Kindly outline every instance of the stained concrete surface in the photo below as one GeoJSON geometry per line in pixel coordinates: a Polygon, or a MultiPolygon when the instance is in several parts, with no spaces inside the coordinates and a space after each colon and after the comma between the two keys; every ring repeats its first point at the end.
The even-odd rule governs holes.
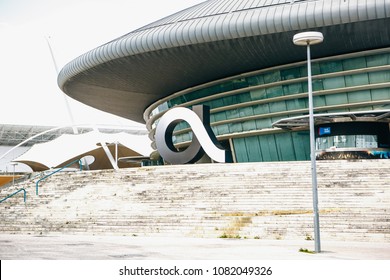
{"type": "Polygon", "coordinates": [[[0,234],[0,259],[5,260],[125,260],[129,259],[138,260],[252,260],[260,259],[275,260],[390,260],[390,243],[356,242],[347,242],[323,240],[321,244],[322,252],[318,254],[304,253],[299,249],[314,250],[314,242],[302,240],[270,240],[248,239],[218,239],[156,237],[120,236],[57,235],[22,235],[0,234]]]}

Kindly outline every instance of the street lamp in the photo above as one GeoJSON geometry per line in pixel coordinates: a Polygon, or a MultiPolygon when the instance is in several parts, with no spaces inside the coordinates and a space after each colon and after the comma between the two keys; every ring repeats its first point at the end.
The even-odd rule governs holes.
{"type": "Polygon", "coordinates": [[[321,252],[320,237],[319,215],[318,210],[318,201],[317,180],[316,165],[315,142],[314,120],[313,111],[313,100],[312,87],[311,66],[310,49],[310,45],[318,44],[323,42],[323,34],[320,32],[303,32],[295,35],[294,34],[293,41],[294,44],[300,46],[307,46],[307,58],[308,80],[308,92],[309,114],[310,141],[311,172],[312,176],[312,185],[313,201],[314,223],[315,247],[315,252],[321,252]]]}
{"type": "Polygon", "coordinates": [[[9,163],[13,166],[13,173],[12,180],[13,178],[12,183],[13,186],[15,182],[15,168],[17,164],[18,166],[18,163],[14,162],[9,163]]]}

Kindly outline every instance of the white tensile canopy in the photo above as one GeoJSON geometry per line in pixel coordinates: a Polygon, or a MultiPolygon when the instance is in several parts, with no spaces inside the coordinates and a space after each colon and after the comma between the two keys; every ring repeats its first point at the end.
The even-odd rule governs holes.
{"type": "MultiPolygon", "coordinates": [[[[92,131],[87,133],[74,135],[70,134],[64,134],[54,140],[40,144],[36,144],[28,151],[12,161],[23,163],[31,167],[35,171],[41,171],[49,169],[62,167],[78,159],[88,156],[88,161],[89,169],[109,169],[113,168],[111,163],[101,144],[102,143],[106,144],[113,158],[118,157],[132,157],[149,156],[152,150],[149,139],[147,135],[135,135],[122,132],[113,134],[103,133],[92,131]]],[[[118,166],[122,168],[126,167],[139,166],[139,164],[135,163],[118,162],[118,166]]]]}

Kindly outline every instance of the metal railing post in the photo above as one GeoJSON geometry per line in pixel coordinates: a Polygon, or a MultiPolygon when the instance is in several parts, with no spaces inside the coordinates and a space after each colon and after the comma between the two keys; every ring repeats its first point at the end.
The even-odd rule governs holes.
{"type": "Polygon", "coordinates": [[[82,164],[81,159],[78,159],[66,165],[65,166],[58,169],[40,179],[36,182],[36,195],[38,195],[38,191],[39,185],[40,182],[57,173],[68,167],[77,162],[79,163],[79,167],[81,172],[82,170],[82,164]]]}
{"type": "Polygon", "coordinates": [[[3,199],[1,201],[0,199],[0,203],[1,203],[17,194],[18,193],[22,191],[24,192],[24,203],[26,203],[26,190],[23,188],[19,189],[19,190],[15,192],[10,195],[9,195],[3,199]]]}

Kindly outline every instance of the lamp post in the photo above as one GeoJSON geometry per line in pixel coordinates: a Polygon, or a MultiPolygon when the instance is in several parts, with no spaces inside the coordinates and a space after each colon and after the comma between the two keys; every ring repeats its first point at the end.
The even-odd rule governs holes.
{"type": "Polygon", "coordinates": [[[321,250],[319,218],[318,207],[317,175],[316,170],[315,138],[314,124],[313,107],[312,79],[311,74],[311,66],[310,49],[310,45],[321,43],[323,40],[323,34],[320,32],[303,32],[295,35],[294,34],[293,41],[294,44],[300,46],[307,46],[307,58],[308,80],[308,92],[309,114],[310,143],[311,172],[312,178],[313,207],[314,218],[315,252],[319,253],[321,250]]]}
{"type": "Polygon", "coordinates": [[[13,186],[15,182],[15,169],[16,165],[17,165],[19,164],[15,162],[11,162],[11,164],[13,167],[13,173],[12,180],[13,178],[12,183],[13,186]]]}

